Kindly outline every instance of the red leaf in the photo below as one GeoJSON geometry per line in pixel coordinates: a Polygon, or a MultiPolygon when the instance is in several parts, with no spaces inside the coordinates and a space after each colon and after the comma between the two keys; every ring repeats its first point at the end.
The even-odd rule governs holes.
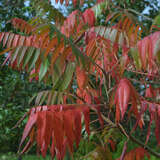
{"type": "Polygon", "coordinates": [[[23,132],[22,138],[20,143],[19,148],[19,150],[21,146],[24,141],[31,131],[31,130],[35,124],[37,120],[37,114],[31,114],[29,118],[27,123],[23,132]]]}
{"type": "Polygon", "coordinates": [[[75,110],[74,115],[74,122],[75,134],[76,144],[78,148],[79,142],[80,144],[81,135],[81,131],[82,127],[81,122],[81,114],[80,110],[75,110]]]}
{"type": "Polygon", "coordinates": [[[101,108],[100,107],[102,106],[96,106],[95,108],[97,111],[98,116],[99,120],[100,123],[102,128],[104,128],[104,121],[101,114],[100,110],[101,108]]]}
{"type": "Polygon", "coordinates": [[[4,36],[3,42],[3,46],[4,48],[8,40],[9,36],[10,33],[8,32],[6,32],[4,36]]]}
{"type": "Polygon", "coordinates": [[[77,82],[79,89],[82,89],[83,90],[86,84],[87,80],[87,76],[85,70],[80,68],[81,67],[76,67],[76,72],[77,82]]]}
{"type": "Polygon", "coordinates": [[[6,33],[2,32],[0,34],[0,43],[3,39],[5,34],[6,33]]]}
{"type": "Polygon", "coordinates": [[[14,47],[18,46],[18,42],[20,38],[20,35],[15,35],[14,38],[12,46],[14,47]]]}
{"type": "Polygon", "coordinates": [[[23,149],[21,153],[22,154],[28,151],[29,148],[33,145],[35,134],[35,128],[32,128],[32,129],[30,133],[30,139],[29,140],[23,149]]]}
{"type": "Polygon", "coordinates": [[[154,91],[151,85],[148,86],[150,87],[146,89],[145,97],[152,98],[155,96],[154,91]]]}
{"type": "MultiPolygon", "coordinates": [[[[21,153],[23,153],[29,149],[33,143],[34,137],[36,135],[37,147],[37,151],[39,152],[40,151],[43,157],[45,157],[48,147],[49,146],[51,142],[50,142],[52,139],[52,143],[50,149],[51,155],[53,159],[55,155],[55,153],[58,160],[62,160],[64,157],[66,151],[66,147],[68,146],[70,150],[71,154],[73,151],[73,145],[75,141],[78,148],[81,136],[81,131],[82,127],[81,120],[82,112],[84,116],[84,117],[86,132],[87,130],[88,135],[90,135],[89,123],[90,121],[90,107],[85,105],[84,106],[64,105],[53,105],[51,106],[39,106],[30,110],[30,114],[29,119],[26,125],[20,145],[20,148],[27,136],[31,136],[28,142],[21,153]],[[35,126],[36,134],[33,133],[31,131],[34,126],[35,126]]],[[[99,118],[101,122],[102,118],[100,114],[99,108],[96,108],[99,115],[99,118]]]]}
{"type": "Polygon", "coordinates": [[[147,158],[150,159],[150,155],[148,153],[144,148],[140,147],[139,147],[137,148],[136,148],[132,150],[125,155],[124,160],[144,160],[145,156],[149,157],[147,158]]]}
{"type": "Polygon", "coordinates": [[[56,153],[55,152],[55,145],[54,140],[55,142],[54,137],[54,133],[52,131],[52,142],[50,150],[51,156],[53,160],[54,158],[56,153]]]}
{"type": "Polygon", "coordinates": [[[113,140],[109,139],[108,141],[110,144],[112,150],[115,151],[116,148],[115,147],[116,144],[115,143],[113,140]]]}
{"type": "Polygon", "coordinates": [[[38,151],[42,150],[41,149],[42,143],[43,143],[42,134],[41,129],[42,131],[43,123],[43,112],[38,112],[36,113],[37,117],[36,125],[37,127],[37,138],[36,136],[37,140],[37,143],[38,151]]]}
{"type": "Polygon", "coordinates": [[[48,146],[50,143],[51,138],[52,134],[53,126],[53,113],[48,111],[41,112],[43,113],[43,125],[41,129],[41,137],[43,140],[41,148],[41,150],[43,157],[45,157],[48,146]]]}
{"type": "Polygon", "coordinates": [[[117,107],[119,108],[121,112],[121,116],[123,120],[123,118],[125,113],[126,112],[129,100],[130,100],[131,92],[130,82],[126,79],[122,79],[119,84],[117,89],[116,96],[116,107],[117,107]]]}
{"type": "Polygon", "coordinates": [[[82,16],[83,16],[84,23],[88,24],[90,27],[94,26],[95,22],[95,17],[94,12],[90,9],[89,9],[85,10],[85,11],[82,16]]]}
{"type": "Polygon", "coordinates": [[[137,127],[139,123],[140,125],[141,129],[142,127],[142,123],[141,125],[142,121],[142,117],[144,113],[147,109],[147,103],[143,102],[142,103],[141,110],[137,118],[137,119],[136,123],[131,132],[133,132],[137,127]]]}
{"type": "Polygon", "coordinates": [[[76,6],[77,2],[77,0],[73,0],[73,2],[74,8],[76,6]]]}
{"type": "Polygon", "coordinates": [[[55,145],[60,155],[61,160],[63,157],[62,152],[63,154],[63,150],[64,134],[63,121],[62,117],[62,113],[58,112],[60,113],[57,112],[55,113],[54,114],[53,125],[54,135],[55,145]]]}
{"type": "Polygon", "coordinates": [[[64,112],[63,116],[64,126],[65,133],[69,144],[69,147],[72,154],[73,151],[73,143],[75,139],[75,137],[73,127],[73,118],[74,112],[73,114],[71,110],[64,112]]]}

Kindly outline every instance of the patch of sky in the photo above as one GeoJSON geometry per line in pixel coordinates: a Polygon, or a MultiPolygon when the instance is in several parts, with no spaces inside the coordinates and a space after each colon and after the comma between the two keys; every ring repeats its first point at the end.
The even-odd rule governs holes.
{"type": "MultiPolygon", "coordinates": [[[[24,1],[24,3],[26,8],[30,6],[30,2],[31,1],[28,0],[24,1]]],[[[27,12],[23,13],[25,14],[25,16],[29,17],[29,13],[27,12]]]]}
{"type": "Polygon", "coordinates": [[[68,14],[68,13],[67,9],[65,5],[65,0],[62,5],[59,1],[57,4],[55,0],[51,0],[51,4],[57,9],[65,16],[69,15],[68,14]]]}
{"type": "MultiPolygon", "coordinates": [[[[157,0],[157,6],[156,5],[154,5],[154,3],[152,3],[153,2],[153,0],[145,0],[148,1],[150,3],[150,5],[152,5],[153,7],[158,10],[158,7],[160,7],[160,0],[157,0]],[[157,7],[157,6],[159,6],[157,7]]],[[[151,8],[149,6],[144,9],[144,11],[142,12],[143,14],[149,14],[151,8]]]]}
{"type": "Polygon", "coordinates": [[[26,7],[29,7],[30,1],[28,0],[29,1],[25,1],[24,3],[26,7]]]}

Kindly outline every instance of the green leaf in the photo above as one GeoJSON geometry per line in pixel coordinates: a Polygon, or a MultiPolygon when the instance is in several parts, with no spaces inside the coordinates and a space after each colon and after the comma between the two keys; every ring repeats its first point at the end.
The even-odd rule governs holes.
{"type": "Polygon", "coordinates": [[[108,1],[104,1],[104,2],[99,3],[96,5],[92,7],[93,12],[94,10],[95,16],[96,18],[102,14],[103,10],[105,10],[106,9],[108,5],[108,1]]]}
{"type": "Polygon", "coordinates": [[[54,67],[53,71],[52,78],[53,85],[53,88],[57,88],[54,86],[57,86],[57,83],[61,83],[59,82],[61,78],[62,72],[60,65],[61,61],[60,63],[60,59],[57,59],[55,64],[54,65],[53,69],[54,67]]]}
{"type": "Polygon", "coordinates": [[[41,64],[41,65],[39,73],[39,81],[41,81],[45,75],[48,69],[49,65],[48,59],[46,58],[41,64]]]}
{"type": "Polygon", "coordinates": [[[39,105],[43,105],[44,101],[45,101],[47,96],[49,92],[48,91],[44,91],[43,93],[43,97],[42,95],[39,105]]]}
{"type": "Polygon", "coordinates": [[[158,15],[157,15],[153,21],[152,25],[160,26],[160,14],[158,15]]]}
{"type": "Polygon", "coordinates": [[[72,79],[74,71],[75,71],[75,63],[72,63],[72,62],[68,64],[67,67],[63,76],[63,80],[61,85],[59,89],[59,90],[63,90],[67,89],[72,79]]]}
{"type": "Polygon", "coordinates": [[[70,38],[68,38],[60,32],[56,26],[55,25],[51,25],[50,28],[54,28],[52,29],[55,30],[57,36],[58,36],[64,40],[66,44],[67,43],[70,44],[71,47],[74,55],[75,55],[77,62],[79,62],[79,58],[80,59],[84,67],[85,67],[85,63],[86,61],[85,60],[87,59],[84,59],[88,57],[86,56],[84,56],[79,49],[80,48],[77,48],[70,38]]]}
{"type": "Polygon", "coordinates": [[[137,48],[131,48],[131,54],[134,60],[135,64],[137,68],[137,69],[141,69],[142,66],[140,58],[139,53],[137,48]]]}
{"type": "Polygon", "coordinates": [[[30,63],[29,70],[31,70],[33,68],[41,52],[42,51],[38,48],[36,48],[36,51],[34,53],[31,64],[30,63]]]}
{"type": "Polygon", "coordinates": [[[33,47],[29,47],[29,48],[26,55],[24,59],[23,68],[25,68],[25,67],[28,63],[33,54],[35,50],[35,48],[33,47]]]}
{"type": "Polygon", "coordinates": [[[21,48],[21,53],[18,59],[18,64],[17,64],[18,66],[18,68],[21,63],[24,57],[26,52],[27,52],[28,47],[24,46],[21,48]]]}
{"type": "Polygon", "coordinates": [[[19,51],[20,51],[22,47],[17,47],[14,51],[12,55],[13,55],[12,60],[11,58],[11,63],[12,63],[17,59],[19,51]]]}

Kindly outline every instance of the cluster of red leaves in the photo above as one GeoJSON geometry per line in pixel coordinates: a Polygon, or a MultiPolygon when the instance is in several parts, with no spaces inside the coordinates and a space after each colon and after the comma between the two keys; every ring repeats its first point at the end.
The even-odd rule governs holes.
{"type": "MultiPolygon", "coordinates": [[[[108,32],[106,28],[102,28],[103,32],[99,31],[102,29],[100,27],[97,32],[100,32],[101,34],[95,32],[96,28],[97,27],[93,27],[86,33],[85,38],[86,42],[87,46],[86,45],[85,51],[86,55],[92,59],[97,65],[91,65],[89,66],[91,74],[92,72],[96,73],[96,78],[97,80],[99,76],[102,81],[103,81],[103,74],[101,68],[103,68],[103,70],[109,73],[110,73],[111,77],[117,81],[115,82],[119,82],[126,68],[130,61],[128,54],[128,53],[130,49],[125,45],[125,40],[122,44],[122,55],[120,59],[119,59],[117,54],[119,50],[120,45],[118,44],[117,40],[113,41],[109,39],[110,37],[106,38],[105,35],[107,33],[112,31],[108,30],[108,32]],[[120,66],[119,64],[120,61],[120,66]]],[[[117,38],[118,36],[120,34],[117,34],[117,38]]]]}
{"type": "Polygon", "coordinates": [[[77,82],[79,89],[82,89],[82,91],[85,87],[87,83],[88,77],[87,73],[84,69],[79,67],[78,65],[76,68],[76,72],[77,82]]]}
{"type": "MultiPolygon", "coordinates": [[[[58,39],[56,35],[53,39],[50,39],[49,32],[49,28],[44,29],[37,33],[37,32],[33,33],[31,32],[36,28],[21,19],[15,18],[11,20],[11,21],[13,25],[16,29],[20,29],[23,32],[30,33],[32,33],[30,36],[23,36],[12,33],[9,32],[5,33],[4,32],[0,34],[0,42],[4,43],[3,44],[3,47],[7,46],[7,49],[3,51],[5,52],[9,52],[8,56],[5,61],[4,64],[9,60],[11,60],[9,64],[12,68],[18,69],[18,68],[22,69],[23,67],[23,61],[27,54],[27,52],[31,52],[33,54],[34,51],[28,50],[30,49],[26,47],[30,47],[41,48],[41,53],[44,49],[45,51],[44,56],[46,57],[51,53],[55,53],[53,54],[52,55],[51,64],[53,65],[58,57],[59,57],[61,52],[64,52],[63,57],[66,58],[73,59],[71,47],[65,47],[63,38],[62,40],[61,38],[61,43],[58,43],[58,39]],[[21,49],[23,53],[19,56],[21,49]],[[21,47],[18,50],[17,47],[21,47]]],[[[87,25],[92,26],[93,26],[95,22],[95,18],[94,13],[91,9],[87,9],[84,13],[77,11],[72,12],[67,18],[63,25],[61,27],[61,32],[68,37],[72,36],[70,35],[75,35],[74,39],[76,40],[79,36],[85,32],[85,28],[87,25]]],[[[37,68],[39,68],[42,61],[39,57],[37,57],[36,66],[36,71],[37,73],[37,68]]],[[[26,70],[28,70],[27,65],[26,66],[26,70]]]]}
{"type": "MultiPolygon", "coordinates": [[[[149,158],[150,160],[150,155],[148,153],[144,148],[140,147],[139,147],[137,148],[136,148],[132,150],[125,154],[124,159],[125,160],[144,160],[147,155],[148,160],[149,158]]],[[[122,160],[120,158],[116,160],[122,160]]]]}
{"type": "MultiPolygon", "coordinates": [[[[146,140],[146,144],[148,142],[150,135],[151,125],[154,119],[156,126],[155,131],[155,135],[159,146],[160,144],[160,134],[159,136],[160,130],[160,105],[158,104],[146,101],[144,101],[143,104],[143,110],[147,110],[148,107],[149,109],[150,115],[150,119],[149,123],[147,136],[146,140]]],[[[146,90],[146,92],[145,97],[155,99],[155,101],[158,101],[160,97],[160,88],[158,88],[154,89],[150,84],[149,86],[146,90]]]]}
{"type": "Polygon", "coordinates": [[[29,24],[25,21],[21,19],[17,18],[13,18],[11,21],[11,22],[14,27],[14,28],[19,29],[21,30],[19,31],[26,33],[26,34],[30,34],[33,30],[34,29],[32,25],[29,24]]]}
{"type": "Polygon", "coordinates": [[[85,89],[81,89],[77,88],[77,95],[82,98],[80,99],[81,98],[77,99],[76,103],[77,101],[77,104],[83,104],[84,102],[88,104],[93,104],[91,103],[95,102],[95,104],[101,104],[100,95],[101,95],[100,91],[94,90],[96,89],[88,88],[88,87],[85,89]]]}
{"type": "MultiPolygon", "coordinates": [[[[151,130],[151,126],[154,120],[155,122],[155,134],[157,141],[158,145],[160,145],[160,134],[159,136],[160,130],[160,106],[159,104],[155,104],[147,101],[143,101],[142,103],[141,110],[139,117],[137,120],[137,124],[136,122],[137,125],[138,121],[142,119],[144,115],[144,112],[146,112],[148,108],[150,115],[150,117],[148,121],[149,122],[148,127],[147,135],[146,139],[146,143],[145,141],[146,145],[148,141],[150,136],[151,130]]],[[[136,125],[135,126],[136,128],[136,125]]]]}
{"type": "MultiPolygon", "coordinates": [[[[156,103],[148,101],[144,99],[142,99],[141,98],[140,103],[138,110],[139,111],[136,117],[136,123],[131,132],[133,132],[137,127],[139,125],[141,129],[145,124],[143,118],[144,117],[146,112],[149,111],[149,117],[146,121],[148,130],[147,133],[145,144],[147,144],[148,141],[151,133],[151,126],[154,120],[155,122],[155,135],[159,146],[160,144],[160,134],[159,136],[160,130],[160,107],[159,103],[156,103]]],[[[153,89],[150,85],[149,88],[146,89],[146,94],[145,96],[149,98],[156,98],[157,95],[159,98],[159,88],[158,88],[154,90],[153,89]]],[[[125,103],[126,105],[126,102],[122,102],[125,103]]]]}
{"type": "MultiPolygon", "coordinates": [[[[114,30],[115,29],[119,31],[125,35],[119,37],[122,37],[120,38],[121,40],[119,41],[123,41],[123,43],[127,46],[135,46],[135,45],[140,38],[141,36],[142,29],[140,25],[138,24],[137,23],[132,17],[131,19],[131,16],[128,12],[127,14],[125,13],[120,12],[116,13],[112,12],[114,13],[109,14],[106,19],[106,23],[113,23],[114,20],[115,22],[119,17],[118,23],[116,22],[116,24],[111,27],[114,30]]],[[[116,40],[120,39],[117,37],[120,35],[117,35],[116,38],[116,40]]]]}
{"type": "MultiPolygon", "coordinates": [[[[28,150],[36,140],[37,144],[37,149],[38,153],[41,152],[42,156],[45,157],[48,147],[50,148],[50,151],[53,159],[56,155],[59,160],[63,158],[65,154],[66,148],[67,147],[68,147],[70,152],[72,153],[74,149],[73,145],[75,141],[77,147],[78,147],[81,137],[81,132],[82,126],[81,122],[82,120],[82,116],[83,114],[85,124],[85,128],[89,136],[90,134],[90,130],[89,125],[90,119],[90,107],[86,105],[77,106],[71,105],[72,106],[64,105],[55,105],[51,106],[41,106],[34,108],[31,109],[29,113],[29,118],[24,130],[22,138],[20,143],[20,147],[21,149],[22,145],[27,137],[29,137],[29,141],[28,142],[25,146],[21,153],[22,154],[28,150]]],[[[103,125],[103,120],[100,113],[100,109],[99,106],[92,106],[91,108],[93,108],[97,113],[101,124],[103,125]]]]}
{"type": "Polygon", "coordinates": [[[158,56],[160,49],[160,32],[156,32],[146,37],[142,40],[137,43],[137,46],[140,58],[141,64],[141,65],[143,69],[148,71],[148,74],[157,74],[158,72],[158,67],[156,63],[158,58],[159,58],[159,54],[158,56]]]}
{"type": "Polygon", "coordinates": [[[159,100],[160,96],[160,88],[153,88],[150,84],[149,86],[146,90],[145,95],[145,97],[150,98],[156,98],[154,99],[159,100]]]}
{"type": "Polygon", "coordinates": [[[120,121],[118,120],[123,119],[128,107],[129,103],[131,103],[132,107],[131,105],[130,111],[132,111],[135,115],[137,118],[138,114],[138,106],[137,108],[139,98],[137,97],[139,97],[137,92],[136,92],[134,88],[128,79],[124,78],[125,79],[121,79],[118,85],[115,95],[115,100],[114,102],[116,106],[116,121],[120,121]]]}
{"type": "Polygon", "coordinates": [[[72,36],[77,37],[87,30],[85,28],[87,25],[92,26],[95,24],[95,17],[94,12],[90,9],[86,9],[84,13],[79,12],[78,10],[73,11],[67,18],[64,22],[63,26],[61,28],[61,32],[68,37],[72,36]]]}
{"type": "MultiPolygon", "coordinates": [[[[135,125],[133,129],[131,130],[134,131],[137,127],[139,124],[140,128],[142,128],[144,124],[144,122],[143,118],[144,114],[147,110],[148,109],[149,110],[150,118],[151,119],[148,119],[149,124],[148,125],[148,129],[146,139],[146,144],[148,141],[150,136],[151,130],[151,126],[154,120],[156,125],[155,130],[155,135],[159,146],[160,144],[160,134],[159,136],[160,130],[160,105],[157,103],[150,102],[146,100],[140,98],[140,97],[128,79],[124,78],[119,82],[115,95],[115,100],[114,102],[116,106],[116,121],[118,122],[123,119],[129,105],[130,104],[131,106],[128,114],[133,113],[137,120],[135,125]]],[[[146,97],[153,98],[153,96],[156,97],[157,94],[159,98],[159,88],[154,90],[153,89],[151,86],[146,90],[146,97]]]]}

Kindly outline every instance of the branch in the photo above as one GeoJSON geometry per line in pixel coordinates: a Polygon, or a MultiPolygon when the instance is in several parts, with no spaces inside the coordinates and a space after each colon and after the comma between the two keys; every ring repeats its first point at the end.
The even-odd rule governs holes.
{"type": "Polygon", "coordinates": [[[126,9],[126,10],[136,14],[143,17],[148,20],[152,22],[153,22],[153,19],[148,17],[143,14],[138,12],[133,9],[126,9]]]}
{"type": "Polygon", "coordinates": [[[137,83],[144,84],[156,84],[160,85],[160,82],[154,81],[149,81],[145,80],[141,81],[136,79],[130,78],[128,79],[130,80],[137,83]]]}
{"type": "Polygon", "coordinates": [[[135,138],[131,135],[129,135],[130,140],[131,140],[136,143],[142,147],[150,153],[156,157],[160,158],[160,153],[158,153],[153,150],[149,147],[147,146],[143,143],[137,139],[135,138]]]}
{"type": "Polygon", "coordinates": [[[143,143],[134,137],[132,135],[128,134],[127,133],[123,127],[120,123],[116,124],[111,121],[111,120],[107,118],[102,114],[102,117],[104,120],[106,122],[110,125],[115,128],[115,127],[119,129],[122,134],[124,135],[130,140],[142,147],[146,150],[151,154],[155,156],[156,157],[160,158],[160,153],[158,153],[153,150],[149,147],[147,146],[143,143]]]}
{"type": "Polygon", "coordinates": [[[27,117],[28,114],[29,116],[29,112],[25,113],[21,119],[16,123],[17,124],[10,129],[12,130],[18,127],[21,122],[27,117]]]}
{"type": "Polygon", "coordinates": [[[132,70],[126,68],[127,71],[132,72],[138,74],[140,74],[146,76],[150,76],[155,78],[159,78],[160,76],[160,75],[156,75],[143,72],[132,70]]]}
{"type": "Polygon", "coordinates": [[[158,153],[153,150],[149,147],[147,146],[143,143],[134,137],[132,135],[128,134],[126,132],[122,126],[122,125],[118,123],[117,126],[121,133],[126,136],[126,134],[127,134],[127,137],[132,141],[142,147],[146,150],[151,154],[155,156],[156,157],[160,158],[160,153],[158,153]]]}

